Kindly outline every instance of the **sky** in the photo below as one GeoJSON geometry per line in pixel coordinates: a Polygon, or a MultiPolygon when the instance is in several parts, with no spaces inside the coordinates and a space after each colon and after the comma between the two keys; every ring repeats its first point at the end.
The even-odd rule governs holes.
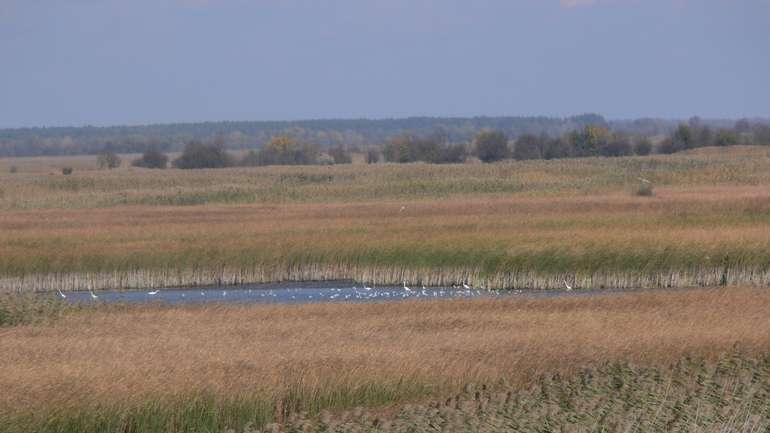
{"type": "Polygon", "coordinates": [[[770,0],[0,0],[0,127],[112,125],[229,120],[285,120],[331,118],[378,118],[420,116],[570,115],[594,111],[612,119],[644,117],[688,118],[693,115],[709,118],[770,117],[770,0]]]}

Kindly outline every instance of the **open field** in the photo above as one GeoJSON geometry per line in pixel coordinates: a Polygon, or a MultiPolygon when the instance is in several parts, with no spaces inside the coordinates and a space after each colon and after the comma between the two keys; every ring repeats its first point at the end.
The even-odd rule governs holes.
{"type": "Polygon", "coordinates": [[[468,279],[473,285],[495,288],[559,288],[565,279],[579,287],[678,287],[746,284],[766,285],[770,278],[770,148],[733,148],[726,150],[702,149],[687,155],[442,166],[398,165],[311,167],[280,167],[189,171],[129,169],[81,172],[68,177],[18,173],[0,175],[0,290],[98,289],[295,280],[353,279],[382,284],[399,284],[402,280],[429,285],[447,285],[468,279]],[[641,175],[655,184],[654,197],[634,196],[641,175]]]}
{"type": "Polygon", "coordinates": [[[770,344],[769,292],[765,289],[731,287],[712,290],[629,294],[584,298],[417,302],[358,305],[155,307],[108,307],[67,315],[49,323],[0,328],[0,420],[3,432],[71,432],[122,431],[140,432],[222,431],[225,427],[242,428],[248,421],[260,426],[294,412],[340,411],[358,406],[387,415],[390,405],[451,397],[469,383],[489,385],[491,393],[501,389],[521,391],[522,404],[509,410],[521,410],[533,404],[541,409],[528,414],[509,414],[518,422],[547,422],[546,413],[563,428],[576,425],[609,427],[623,419],[622,414],[647,413],[638,420],[654,423],[654,404],[644,396],[670,397],[662,414],[681,417],[679,426],[717,425],[732,416],[769,417],[766,395],[770,392],[770,373],[765,355],[770,344]],[[714,361],[737,349],[749,364],[728,364],[714,372],[714,361]],[[537,378],[544,374],[554,378],[552,398],[531,388],[544,385],[537,378]],[[697,360],[678,373],[666,367],[687,357],[697,360]],[[733,377],[727,374],[730,365],[741,372],[733,377]],[[607,367],[612,364],[627,365],[628,371],[607,367]],[[599,368],[597,373],[581,376],[581,371],[599,368]],[[643,368],[659,368],[660,378],[643,368]],[[592,423],[577,413],[599,417],[592,423]],[[765,405],[751,404],[754,395],[765,405]]]}

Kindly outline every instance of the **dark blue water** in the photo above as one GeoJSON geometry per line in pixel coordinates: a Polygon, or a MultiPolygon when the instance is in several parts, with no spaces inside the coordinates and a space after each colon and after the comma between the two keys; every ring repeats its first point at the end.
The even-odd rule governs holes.
{"type": "Polygon", "coordinates": [[[333,302],[380,302],[422,299],[492,298],[503,295],[499,292],[473,288],[430,287],[425,289],[421,286],[406,289],[400,286],[371,287],[351,282],[332,282],[330,283],[289,283],[193,288],[173,288],[154,290],[98,291],[93,293],[87,291],[65,292],[66,300],[75,303],[137,303],[160,302],[173,304],[204,303],[278,304],[295,304],[333,302]]]}

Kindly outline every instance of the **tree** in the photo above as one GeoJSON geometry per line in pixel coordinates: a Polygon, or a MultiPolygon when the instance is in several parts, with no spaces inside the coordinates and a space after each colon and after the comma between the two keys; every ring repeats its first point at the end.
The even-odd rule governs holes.
{"type": "Polygon", "coordinates": [[[240,162],[244,165],[307,165],[318,164],[319,152],[318,146],[308,143],[303,143],[289,136],[275,136],[261,149],[257,152],[251,152],[240,162]]]}
{"type": "Polygon", "coordinates": [[[603,141],[599,149],[599,154],[608,157],[616,157],[630,155],[632,152],[632,148],[628,137],[621,134],[614,134],[608,139],[603,141]]]}
{"type": "Polygon", "coordinates": [[[513,153],[513,158],[517,160],[523,160],[540,159],[544,158],[545,145],[548,137],[542,136],[539,137],[531,134],[525,134],[518,138],[515,143],[513,153]]]}
{"type": "Polygon", "coordinates": [[[754,144],[761,145],[770,145],[770,125],[764,124],[758,124],[753,127],[753,140],[754,144]]]}
{"type": "Polygon", "coordinates": [[[569,140],[561,137],[550,139],[545,142],[543,153],[543,157],[548,160],[552,159],[563,158],[574,156],[575,152],[569,140]]]}
{"type": "Polygon", "coordinates": [[[658,145],[658,152],[662,154],[671,154],[682,150],[681,145],[676,142],[671,137],[667,137],[658,145]]]}
{"type": "Polygon", "coordinates": [[[684,150],[694,148],[696,144],[696,138],[691,125],[684,124],[680,124],[677,129],[671,137],[671,142],[673,152],[667,152],[672,153],[680,150],[684,150]]]}
{"type": "Polygon", "coordinates": [[[222,168],[231,166],[233,162],[231,157],[227,152],[223,143],[220,141],[208,144],[195,140],[186,144],[182,155],[173,162],[173,166],[182,169],[222,168]]]}
{"type": "Polygon", "coordinates": [[[592,125],[587,125],[582,130],[574,131],[568,135],[568,139],[572,147],[578,156],[594,156],[600,154],[600,149],[606,146],[611,139],[611,135],[608,129],[602,126],[592,125]]]}
{"type": "Polygon", "coordinates": [[[652,152],[653,148],[652,142],[646,137],[643,137],[636,142],[634,146],[634,153],[641,156],[645,156],[650,154],[652,152]]]}
{"type": "Polygon", "coordinates": [[[402,135],[392,138],[383,148],[382,153],[386,161],[390,162],[405,163],[414,162],[418,160],[414,144],[413,145],[414,138],[410,135],[402,135]]]}
{"type": "Polygon", "coordinates": [[[341,146],[337,146],[327,151],[333,160],[334,164],[348,164],[352,163],[352,157],[350,153],[346,149],[341,146]]]}
{"type": "Polygon", "coordinates": [[[718,146],[731,146],[739,144],[740,140],[740,137],[736,131],[729,129],[722,128],[718,130],[715,136],[714,140],[714,144],[718,146]]]}
{"type": "Polygon", "coordinates": [[[737,121],[736,122],[734,127],[735,131],[739,133],[740,134],[747,133],[751,131],[751,125],[749,121],[749,120],[744,118],[737,121]]]}
{"type": "Polygon", "coordinates": [[[111,151],[102,151],[97,157],[97,163],[100,169],[111,169],[118,168],[121,164],[121,159],[118,155],[111,151]]]}
{"type": "Polygon", "coordinates": [[[163,169],[167,168],[168,159],[167,155],[161,152],[155,147],[151,147],[144,152],[141,158],[134,160],[132,163],[133,166],[154,169],[163,169]]]}
{"type": "Polygon", "coordinates": [[[486,130],[478,134],[474,140],[476,156],[482,161],[487,163],[501,160],[506,158],[511,154],[508,145],[508,138],[503,132],[495,130],[486,130]]]}
{"type": "Polygon", "coordinates": [[[374,164],[379,162],[380,158],[380,152],[376,149],[368,149],[366,153],[366,163],[369,164],[374,164]]]}

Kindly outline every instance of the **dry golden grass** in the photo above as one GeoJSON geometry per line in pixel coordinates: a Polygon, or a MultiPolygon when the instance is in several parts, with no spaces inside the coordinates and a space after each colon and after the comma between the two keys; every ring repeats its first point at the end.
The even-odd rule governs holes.
{"type": "Polygon", "coordinates": [[[468,278],[478,285],[502,288],[555,288],[566,278],[581,287],[655,287],[730,284],[767,284],[770,280],[770,155],[770,148],[732,148],[720,152],[705,150],[684,155],[431,166],[422,164],[361,166],[248,168],[192,171],[128,169],[79,172],[72,176],[42,176],[32,173],[0,174],[0,290],[151,287],[155,286],[349,278],[383,284],[407,280],[429,284],[451,284],[468,278]],[[655,197],[632,196],[641,175],[655,184],[655,197]]]}
{"type": "Polygon", "coordinates": [[[492,383],[504,378],[509,384],[528,385],[540,373],[564,373],[610,361],[630,362],[636,365],[660,365],[690,355],[713,358],[738,346],[747,354],[764,353],[770,348],[769,290],[732,287],[714,290],[560,298],[421,302],[355,305],[159,307],[120,308],[69,316],[47,325],[22,326],[0,330],[0,413],[11,414],[33,409],[43,415],[55,407],[58,414],[89,406],[129,408],[147,401],[205,394],[220,399],[259,395],[279,406],[289,393],[316,397],[344,388],[422,385],[435,394],[454,392],[465,383],[492,383]]]}
{"type": "Polygon", "coordinates": [[[770,239],[770,188],[763,186],[722,186],[714,187],[663,187],[654,198],[636,197],[624,192],[561,197],[504,197],[364,203],[253,205],[209,205],[198,207],[119,207],[110,209],[11,211],[0,212],[0,288],[27,289],[123,288],[173,285],[351,278],[383,284],[408,280],[438,285],[449,284],[468,278],[475,284],[496,287],[538,288],[561,287],[563,277],[582,287],[645,287],[729,284],[766,284],[770,279],[767,268],[770,239]]]}

